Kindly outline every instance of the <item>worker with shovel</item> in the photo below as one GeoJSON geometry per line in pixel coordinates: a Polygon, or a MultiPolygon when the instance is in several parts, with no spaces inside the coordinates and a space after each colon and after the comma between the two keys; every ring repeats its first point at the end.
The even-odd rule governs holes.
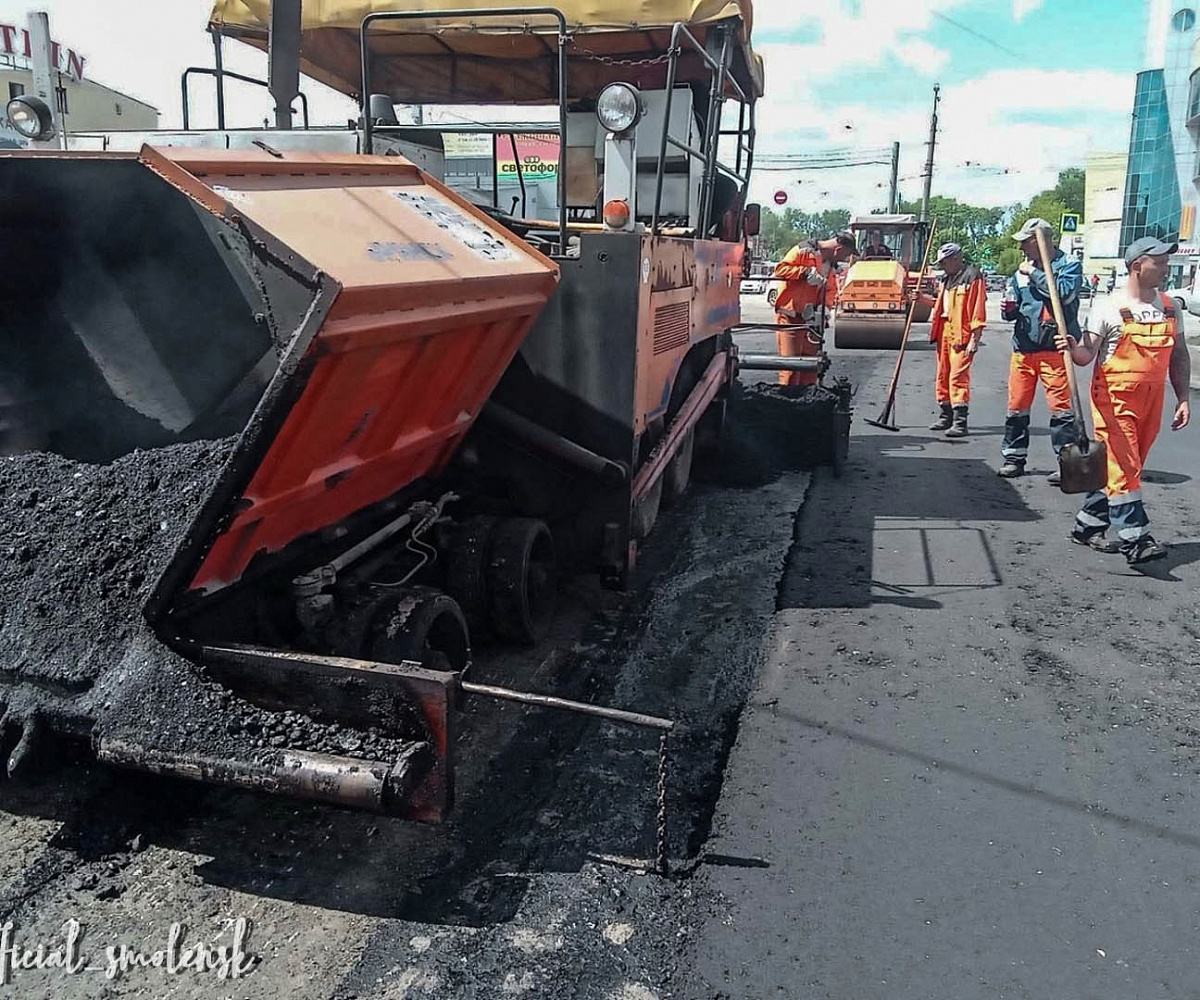
{"type": "Polygon", "coordinates": [[[1130,245],[1124,257],[1129,273],[1125,287],[1094,308],[1082,337],[1060,334],[1056,339],[1061,350],[1069,350],[1075,365],[1084,366],[1096,360],[1091,388],[1096,437],[1107,446],[1107,480],[1105,488],[1088,494],[1071,533],[1071,540],[1107,552],[1122,552],[1131,566],[1165,557],[1167,550],[1153,539],[1141,494],[1141,476],[1151,447],[1161,427],[1166,382],[1170,380],[1177,402],[1170,427],[1179,431],[1190,422],[1190,357],[1183,334],[1182,318],[1161,290],[1170,256],[1178,246],[1146,236],[1130,245]],[[1105,539],[1109,525],[1115,528],[1117,539],[1105,539]]]}
{"type": "Polygon", "coordinates": [[[937,344],[936,398],[941,414],[929,429],[944,431],[947,438],[958,438],[967,436],[970,393],[970,370],[986,324],[986,281],[977,267],[965,263],[961,245],[952,242],[941,245],[934,264],[943,271],[944,277],[931,317],[931,341],[937,344]]]}
{"type": "MultiPolygon", "coordinates": [[[[824,319],[827,309],[834,308],[837,289],[835,267],[855,253],[856,243],[853,234],[843,231],[831,238],[819,241],[813,240],[794,246],[775,267],[773,276],[785,282],[775,301],[778,354],[783,357],[806,357],[819,355],[824,336],[824,319]]],[[[819,381],[816,372],[780,371],[780,385],[814,385],[819,381]]]]}
{"type": "MultiPolygon", "coordinates": [[[[1050,411],[1050,436],[1055,455],[1077,438],[1064,357],[1055,347],[1056,326],[1052,314],[1047,275],[1038,263],[1037,231],[1041,229],[1050,234],[1053,228],[1042,218],[1030,218],[1014,236],[1026,258],[1012,278],[1002,304],[1002,319],[1014,322],[1008,392],[1008,407],[1002,446],[1003,464],[998,474],[1006,479],[1024,475],[1029,446],[1031,410],[1038,382],[1044,387],[1050,411]]],[[[1057,250],[1051,264],[1052,275],[1062,306],[1068,334],[1079,338],[1078,309],[1082,275],[1082,263],[1057,250]]],[[[1049,483],[1059,484],[1060,476],[1056,469],[1048,478],[1049,483]]]]}

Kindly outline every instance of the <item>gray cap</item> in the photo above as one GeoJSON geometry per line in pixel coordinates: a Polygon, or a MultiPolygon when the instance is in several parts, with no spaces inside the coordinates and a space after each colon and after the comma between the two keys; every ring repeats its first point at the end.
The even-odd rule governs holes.
{"type": "Polygon", "coordinates": [[[1157,256],[1174,254],[1178,248],[1178,243],[1168,243],[1153,236],[1147,236],[1133,242],[1126,251],[1123,258],[1127,266],[1142,256],[1157,256]]]}
{"type": "Polygon", "coordinates": [[[934,262],[935,266],[951,256],[962,253],[962,247],[958,244],[953,242],[949,242],[944,244],[940,247],[934,262]]]}
{"type": "Polygon", "coordinates": [[[1053,227],[1045,219],[1034,217],[1027,220],[1021,228],[1012,236],[1018,243],[1023,242],[1031,237],[1035,236],[1037,229],[1045,229],[1047,233],[1052,235],[1053,231],[1053,227]]]}

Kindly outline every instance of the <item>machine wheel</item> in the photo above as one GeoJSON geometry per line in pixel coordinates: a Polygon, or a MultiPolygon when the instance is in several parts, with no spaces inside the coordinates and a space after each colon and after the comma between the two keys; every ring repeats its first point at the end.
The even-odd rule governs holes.
{"type": "Polygon", "coordinates": [[[487,594],[487,570],[492,537],[498,520],[490,516],[475,516],[458,526],[451,536],[445,551],[444,583],[447,594],[457,602],[462,610],[472,636],[477,639],[489,632],[489,606],[487,594]]]}
{"type": "Polygon", "coordinates": [[[512,518],[499,521],[494,528],[486,570],[490,623],[497,636],[518,643],[530,645],[545,637],[553,618],[556,594],[556,571],[554,547],[549,529],[543,521],[527,518],[512,518]]]}
{"type": "Polygon", "coordinates": [[[466,670],[470,663],[470,647],[467,625],[459,605],[450,597],[433,588],[413,587],[390,594],[379,601],[374,610],[365,636],[363,654],[364,658],[378,662],[397,663],[404,660],[420,662],[422,666],[432,669],[466,670]]]}
{"type": "Polygon", "coordinates": [[[653,527],[658,515],[663,495],[663,482],[666,475],[662,475],[651,489],[639,500],[633,504],[631,515],[631,534],[635,540],[642,541],[648,536],[653,527]]]}
{"type": "Polygon", "coordinates": [[[662,478],[663,486],[661,503],[670,508],[682,497],[689,483],[695,444],[695,427],[687,432],[678,450],[665,469],[662,478]]]}

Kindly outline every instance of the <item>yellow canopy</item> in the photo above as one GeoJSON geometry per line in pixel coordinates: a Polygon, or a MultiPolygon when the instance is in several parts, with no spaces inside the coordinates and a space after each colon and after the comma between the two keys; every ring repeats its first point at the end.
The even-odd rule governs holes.
{"type": "MultiPolygon", "coordinates": [[[[514,14],[511,18],[431,19],[375,22],[371,27],[372,89],[402,103],[544,103],[558,100],[555,19],[514,14]]],[[[751,0],[560,0],[556,5],[568,21],[568,99],[593,99],[606,84],[619,79],[648,90],[664,87],[671,29],[676,22],[684,22],[702,45],[714,24],[733,21],[737,34],[731,73],[749,97],[762,96],[763,66],[749,45],[752,22],[751,0]]],[[[478,10],[519,5],[495,0],[303,0],[301,69],[308,75],[359,100],[361,83],[359,28],[369,13],[393,10],[478,10]]],[[[216,0],[209,22],[224,35],[266,50],[271,0],[216,0]]],[[[706,83],[710,77],[704,63],[686,44],[677,69],[677,83],[706,83]]],[[[535,0],[520,6],[541,5],[535,0]]]]}

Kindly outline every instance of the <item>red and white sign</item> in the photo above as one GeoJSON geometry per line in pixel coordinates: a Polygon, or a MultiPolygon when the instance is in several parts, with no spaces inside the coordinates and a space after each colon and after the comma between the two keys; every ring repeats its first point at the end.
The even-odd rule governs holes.
{"type": "MultiPolygon", "coordinates": [[[[12,57],[30,59],[32,54],[30,37],[27,30],[8,24],[0,24],[0,52],[12,57]]],[[[84,73],[84,58],[73,50],[63,47],[57,42],[51,42],[53,70],[65,73],[76,80],[82,80],[84,73]]]]}
{"type": "Polygon", "coordinates": [[[777,190],[774,194],[774,201],[776,205],[782,205],[786,204],[788,197],[786,192],[782,190],[777,190]]]}

